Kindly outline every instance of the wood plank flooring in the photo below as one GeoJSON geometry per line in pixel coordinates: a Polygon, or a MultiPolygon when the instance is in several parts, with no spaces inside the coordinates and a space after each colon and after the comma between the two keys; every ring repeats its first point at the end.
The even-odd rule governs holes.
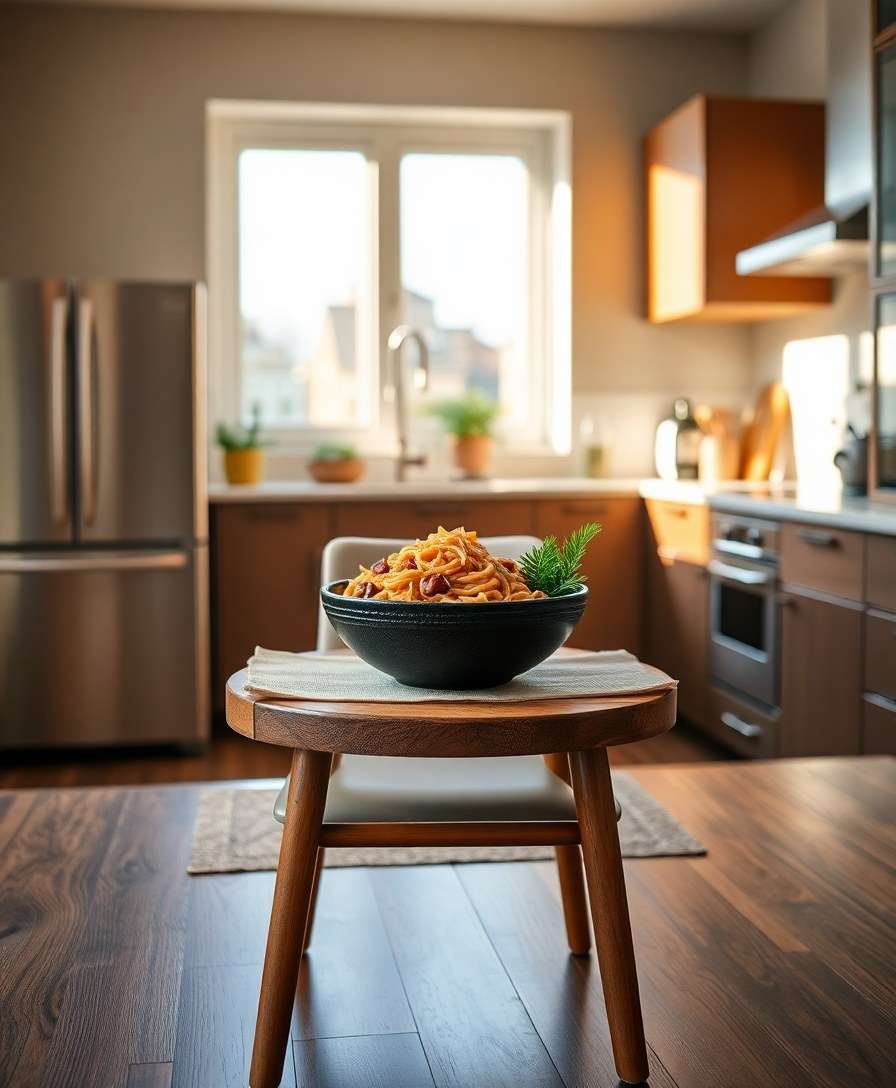
{"type": "MultiPolygon", "coordinates": [[[[277,777],[285,777],[290,767],[290,750],[254,742],[221,726],[216,729],[206,751],[188,756],[169,749],[94,750],[6,752],[0,770],[0,789],[34,788],[48,786],[131,785],[277,777]]],[[[680,724],[670,732],[649,740],[609,749],[610,760],[615,765],[694,762],[730,758],[726,751],[704,736],[680,724]]]]}
{"type": "MultiPolygon", "coordinates": [[[[771,1083],[796,1088],[876,1088],[896,1082],[896,760],[868,758],[632,767],[633,775],[709,848],[704,858],[634,859],[625,862],[654,1088],[746,1088],[771,1083]]],[[[18,1088],[242,1088],[246,1082],[273,877],[269,872],[188,878],[184,872],[200,786],[0,791],[0,1085],[18,1088]]],[[[292,1088],[602,1088],[616,1085],[595,959],[570,957],[566,950],[555,867],[543,862],[406,868],[324,870],[313,944],[302,968],[283,1084],[292,1088]]]]}

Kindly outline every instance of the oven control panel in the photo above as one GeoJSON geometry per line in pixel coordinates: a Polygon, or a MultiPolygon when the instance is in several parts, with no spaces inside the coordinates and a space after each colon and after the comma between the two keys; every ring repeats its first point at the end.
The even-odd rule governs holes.
{"type": "Polygon", "coordinates": [[[776,523],[762,520],[737,516],[714,514],[712,521],[712,547],[715,552],[764,563],[776,564],[778,559],[778,542],[779,528],[776,523]]]}

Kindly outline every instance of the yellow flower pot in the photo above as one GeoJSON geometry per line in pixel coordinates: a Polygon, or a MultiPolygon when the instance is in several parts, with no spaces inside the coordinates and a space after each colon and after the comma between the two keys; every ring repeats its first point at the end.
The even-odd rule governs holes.
{"type": "Polygon", "coordinates": [[[244,449],[240,450],[224,450],[224,463],[227,479],[230,484],[258,484],[263,479],[264,465],[264,452],[259,449],[244,449]]]}

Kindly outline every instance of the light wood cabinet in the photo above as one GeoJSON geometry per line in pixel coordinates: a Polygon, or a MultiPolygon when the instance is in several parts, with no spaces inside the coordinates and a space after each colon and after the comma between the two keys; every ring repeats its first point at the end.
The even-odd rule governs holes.
{"type": "Polygon", "coordinates": [[[698,97],[689,100],[651,130],[645,140],[647,216],[647,309],[650,322],[687,321],[756,321],[810,310],[831,303],[831,280],[824,278],[736,275],[735,255],[788,226],[824,204],[825,109],[821,103],[698,97]]]}
{"type": "Polygon", "coordinates": [[[860,703],[863,671],[862,648],[863,611],[861,605],[827,599],[819,594],[789,592],[782,598],[781,725],[779,756],[851,755],[861,752],[860,703]]]}
{"type": "Polygon", "coordinates": [[[587,521],[598,521],[603,530],[589,548],[584,569],[588,579],[589,600],[585,611],[568,645],[597,650],[624,649],[639,655],[641,644],[640,615],[642,568],[640,499],[634,497],[593,499],[544,500],[535,503],[535,534],[540,537],[551,535],[563,538],[587,521]]]}
{"type": "Polygon", "coordinates": [[[297,651],[313,649],[316,638],[321,551],[332,534],[329,508],[323,504],[276,503],[266,504],[221,504],[213,509],[212,527],[213,595],[212,607],[213,641],[213,705],[216,710],[222,707],[227,676],[244,667],[256,644],[271,648],[297,651]]]}

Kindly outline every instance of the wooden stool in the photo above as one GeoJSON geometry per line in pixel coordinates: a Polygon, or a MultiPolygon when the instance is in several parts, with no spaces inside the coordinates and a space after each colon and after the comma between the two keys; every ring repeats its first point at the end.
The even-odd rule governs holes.
{"type": "MultiPolygon", "coordinates": [[[[568,848],[581,846],[615,1065],[622,1082],[641,1084],[649,1074],[607,747],[655,737],[672,727],[676,712],[675,690],[639,696],[589,697],[501,703],[379,703],[265,700],[245,690],[245,669],[230,678],[227,691],[227,721],[232,729],[252,739],[293,749],[289,791],[265,957],[250,1077],[250,1088],[274,1088],[280,1083],[302,953],[313,910],[314,893],[323,848],[362,846],[549,845],[568,848]],[[577,819],[564,821],[428,823],[324,823],[329,775],[340,754],[376,756],[465,757],[544,755],[552,770],[572,784],[577,819]]],[[[586,921],[576,897],[578,858],[558,852],[565,915],[572,932],[586,921]]]]}

